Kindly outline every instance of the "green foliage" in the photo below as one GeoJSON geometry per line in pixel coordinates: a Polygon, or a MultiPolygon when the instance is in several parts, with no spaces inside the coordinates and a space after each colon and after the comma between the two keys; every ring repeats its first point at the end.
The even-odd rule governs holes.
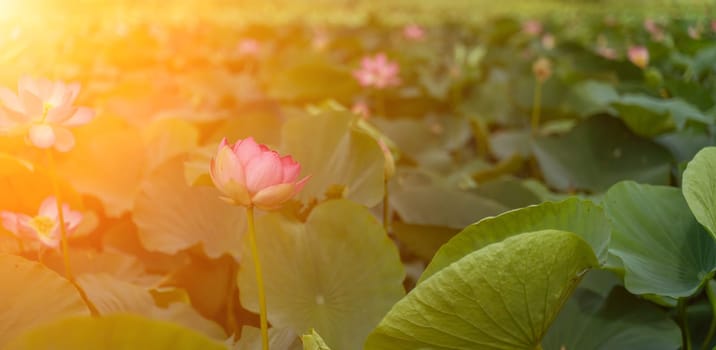
{"type": "MultiPolygon", "coordinates": [[[[404,272],[396,249],[379,224],[365,208],[348,200],[330,200],[315,207],[305,223],[273,213],[263,216],[257,220],[257,241],[261,254],[261,262],[264,267],[269,322],[274,326],[288,328],[301,335],[313,327],[332,346],[342,349],[360,349],[368,334],[395,302],[405,294],[402,284],[404,272]]],[[[257,294],[253,263],[246,258],[239,267],[238,284],[241,289],[241,304],[251,311],[258,311],[257,294]]]]}
{"type": "Polygon", "coordinates": [[[608,191],[604,199],[605,211],[613,226],[613,233],[609,251],[622,261],[624,269],[624,282],[626,289],[635,294],[654,294],[676,298],[693,296],[707,279],[711,279],[716,268],[716,243],[711,235],[696,221],[679,189],[669,187],[644,185],[628,181],[617,184],[608,191]]]}
{"type": "Polygon", "coordinates": [[[554,230],[546,230],[521,234],[472,252],[421,283],[403,299],[396,304],[368,339],[365,349],[407,349],[426,348],[443,349],[466,348],[479,349],[512,348],[534,349],[539,345],[548,328],[587,269],[595,267],[599,264],[590,247],[583,239],[572,233],[554,230]]]}
{"type": "Polygon", "coordinates": [[[120,350],[125,349],[135,349],[145,347],[160,350],[164,349],[181,350],[216,350],[225,349],[222,343],[214,341],[195,332],[169,322],[151,320],[139,316],[126,314],[119,314],[100,318],[78,317],[62,320],[38,327],[18,337],[6,347],[10,350],[25,350],[55,348],[70,349],[108,348],[120,350]]]}

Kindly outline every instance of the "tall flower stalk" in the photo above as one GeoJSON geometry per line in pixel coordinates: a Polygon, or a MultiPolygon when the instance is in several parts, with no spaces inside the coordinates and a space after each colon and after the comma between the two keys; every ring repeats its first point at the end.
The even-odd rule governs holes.
{"type": "MultiPolygon", "coordinates": [[[[258,144],[252,138],[248,138],[231,145],[224,139],[220,144],[216,154],[211,160],[210,175],[216,187],[222,194],[221,198],[231,204],[245,207],[247,216],[249,245],[255,268],[259,305],[260,322],[262,341],[262,349],[269,350],[266,297],[259,249],[256,241],[255,208],[266,210],[275,210],[280,208],[303,188],[309,177],[297,180],[302,167],[290,156],[281,156],[276,152],[263,145],[258,144]]],[[[227,303],[231,309],[232,303],[227,303]]],[[[234,311],[228,310],[229,314],[234,311]]]]}

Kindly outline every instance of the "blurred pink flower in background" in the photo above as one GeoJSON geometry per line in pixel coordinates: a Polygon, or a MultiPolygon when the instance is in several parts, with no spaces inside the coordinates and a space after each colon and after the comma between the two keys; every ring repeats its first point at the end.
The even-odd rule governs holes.
{"type": "Polygon", "coordinates": [[[610,47],[606,38],[602,33],[597,38],[597,48],[596,50],[597,54],[609,60],[614,60],[617,58],[617,54],[616,50],[610,47]]]}
{"type": "MultiPolygon", "coordinates": [[[[61,237],[61,232],[57,207],[57,201],[55,197],[48,197],[42,202],[37,215],[33,217],[23,214],[6,211],[0,211],[0,217],[3,227],[21,239],[26,238],[38,240],[42,244],[47,247],[54,248],[58,247],[61,237]]],[[[63,217],[68,235],[73,233],[82,220],[83,216],[80,212],[71,210],[68,204],[62,204],[63,217]]]]}
{"type": "Polygon", "coordinates": [[[542,36],[541,43],[544,49],[551,50],[555,47],[555,43],[556,41],[554,35],[550,34],[551,33],[547,33],[542,36]]]}
{"type": "Polygon", "coordinates": [[[57,81],[53,82],[43,78],[35,79],[25,76],[19,79],[17,95],[7,88],[0,87],[0,101],[3,105],[0,115],[0,133],[15,134],[27,134],[32,144],[39,148],[45,149],[53,147],[62,152],[68,151],[74,146],[75,140],[73,134],[66,128],[88,123],[96,115],[91,108],[73,106],[80,89],[80,84],[67,84],[57,81]]]}
{"type": "Polygon", "coordinates": [[[597,53],[601,56],[609,60],[614,60],[617,58],[617,54],[616,50],[607,46],[601,46],[597,48],[597,53]]]}
{"type": "Polygon", "coordinates": [[[715,34],[716,32],[716,20],[712,20],[711,23],[711,29],[715,34]]]}
{"type": "Polygon", "coordinates": [[[663,40],[664,38],[664,32],[662,28],[652,19],[648,18],[644,20],[643,25],[644,29],[649,33],[650,33],[652,40],[659,42],[663,40]]]}
{"type": "Polygon", "coordinates": [[[635,65],[643,69],[648,65],[649,61],[649,53],[647,48],[643,46],[631,46],[628,50],[628,57],[631,62],[635,65]]]}
{"type": "Polygon", "coordinates": [[[225,138],[221,141],[216,154],[211,160],[210,174],[214,184],[223,195],[221,198],[232,204],[269,210],[277,209],[293,197],[302,189],[309,177],[297,180],[302,167],[290,156],[280,156],[277,152],[255,142],[253,138],[249,138],[237,141],[232,147],[225,138]]]}
{"type": "Polygon", "coordinates": [[[699,40],[701,37],[701,28],[696,26],[689,26],[687,30],[689,37],[695,40],[699,40]]]}
{"type": "Polygon", "coordinates": [[[388,60],[384,53],[378,53],[372,57],[368,56],[364,57],[361,62],[361,67],[353,72],[354,77],[358,80],[359,84],[364,87],[372,87],[378,89],[382,89],[399,85],[401,81],[399,75],[399,65],[395,62],[388,60]]]}
{"type": "Polygon", "coordinates": [[[408,24],[410,25],[406,25],[403,29],[403,35],[406,39],[415,41],[419,41],[424,39],[425,35],[425,30],[420,26],[416,24],[408,24]]]}
{"type": "Polygon", "coordinates": [[[542,33],[543,27],[540,21],[532,19],[533,20],[528,20],[522,23],[522,31],[523,32],[531,36],[536,36],[542,33]]]}
{"type": "Polygon", "coordinates": [[[365,101],[361,100],[359,100],[354,103],[351,109],[352,113],[353,113],[359,116],[364,119],[368,119],[370,116],[370,109],[368,105],[365,101]]]}
{"type": "Polygon", "coordinates": [[[243,39],[238,43],[237,48],[238,54],[242,56],[255,56],[259,54],[261,49],[261,46],[258,40],[252,39],[243,39]]]}

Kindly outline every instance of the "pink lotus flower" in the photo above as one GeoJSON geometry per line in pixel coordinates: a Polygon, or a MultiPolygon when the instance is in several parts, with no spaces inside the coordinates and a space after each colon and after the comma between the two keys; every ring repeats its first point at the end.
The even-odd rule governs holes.
{"type": "Polygon", "coordinates": [[[266,210],[277,209],[293,197],[302,189],[309,177],[296,181],[302,167],[290,156],[280,156],[276,151],[270,150],[267,146],[258,144],[251,137],[243,140],[238,140],[233,146],[228,144],[226,138],[221,141],[216,156],[211,159],[210,175],[215,185],[223,195],[221,198],[230,203],[247,207],[256,207],[266,210]]]}
{"type": "Polygon", "coordinates": [[[403,29],[403,35],[406,39],[410,40],[417,41],[423,40],[425,36],[425,32],[423,28],[420,26],[416,24],[408,24],[410,25],[406,25],[403,29]]]}
{"type": "Polygon", "coordinates": [[[536,20],[526,20],[522,25],[522,31],[527,34],[531,36],[536,36],[542,33],[543,27],[540,21],[536,20]]]}
{"type": "Polygon", "coordinates": [[[34,79],[26,76],[19,79],[17,95],[7,88],[0,87],[0,100],[4,113],[0,113],[0,133],[15,134],[27,134],[32,144],[39,148],[48,148],[53,147],[62,152],[69,151],[74,145],[74,136],[66,127],[82,125],[93,119],[95,114],[92,109],[85,107],[76,107],[72,105],[77,97],[80,88],[79,84],[67,84],[57,81],[53,82],[46,79],[34,79]]]}
{"type": "Polygon", "coordinates": [[[643,69],[648,65],[649,61],[649,53],[647,48],[643,46],[631,46],[628,50],[628,57],[631,62],[638,67],[643,69]]]}
{"type": "Polygon", "coordinates": [[[354,76],[358,81],[361,86],[368,87],[373,87],[379,89],[383,89],[389,87],[400,85],[399,67],[396,62],[389,61],[384,53],[379,53],[372,57],[367,56],[362,59],[360,68],[353,72],[354,76]]]}
{"type": "MultiPolygon", "coordinates": [[[[57,201],[55,197],[47,197],[42,203],[35,218],[27,215],[5,211],[0,211],[0,217],[3,227],[21,239],[23,238],[36,239],[42,244],[50,248],[54,248],[58,247],[61,237],[61,231],[57,207],[57,201]]],[[[73,233],[82,220],[83,216],[80,212],[71,210],[68,204],[62,204],[63,216],[68,234],[73,233]]]]}

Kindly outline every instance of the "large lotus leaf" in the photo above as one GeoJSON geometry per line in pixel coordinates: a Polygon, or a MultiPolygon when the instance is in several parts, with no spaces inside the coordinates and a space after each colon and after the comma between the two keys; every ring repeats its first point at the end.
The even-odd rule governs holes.
{"type": "Polygon", "coordinates": [[[526,158],[532,155],[531,134],[528,130],[505,130],[495,132],[491,135],[489,140],[492,153],[499,160],[507,159],[516,155],[526,158]]]}
{"type": "Polygon", "coordinates": [[[464,146],[471,136],[470,130],[467,119],[447,116],[427,118],[423,120],[417,120],[413,118],[403,118],[392,120],[378,118],[370,119],[388,138],[394,142],[402,154],[412,159],[421,165],[431,168],[438,168],[443,167],[445,163],[450,162],[450,152],[464,146]]]}
{"type": "Polygon", "coordinates": [[[698,222],[708,229],[711,234],[716,238],[716,147],[708,147],[701,150],[688,165],[683,174],[683,194],[691,210],[698,222]]]}
{"type": "Polygon", "coordinates": [[[579,124],[567,134],[560,137],[539,137],[534,141],[533,146],[536,157],[547,184],[554,188],[565,191],[579,189],[600,192],[605,190],[615,183],[624,180],[632,180],[653,184],[668,184],[670,179],[671,159],[669,152],[657,144],[634,135],[618,119],[606,116],[600,116],[591,118],[579,124]]]}
{"type": "Polygon", "coordinates": [[[141,193],[137,196],[133,213],[133,220],[139,229],[139,237],[146,250],[174,254],[200,244],[207,256],[216,258],[226,253],[239,257],[240,241],[245,229],[245,215],[243,209],[229,204],[219,199],[219,191],[212,187],[191,187],[185,183],[183,159],[177,158],[163,164],[141,185],[141,193]]]}
{"type": "MultiPolygon", "coordinates": [[[[295,333],[289,329],[278,329],[273,327],[268,329],[269,341],[269,346],[271,349],[282,350],[300,350],[301,348],[299,339],[295,333]]],[[[260,349],[262,340],[261,336],[261,332],[259,328],[248,326],[243,326],[240,333],[241,337],[236,343],[231,346],[231,350],[253,350],[260,349]]]]}
{"type": "Polygon", "coordinates": [[[347,112],[334,111],[315,115],[307,115],[294,117],[285,123],[282,130],[284,152],[293,156],[302,166],[302,176],[308,175],[312,176],[298,196],[301,200],[308,201],[313,198],[322,199],[330,188],[343,185],[345,197],[369,207],[373,206],[382,200],[384,189],[384,157],[379,145],[373,138],[352,126],[354,116],[347,112]]]}
{"type": "MultiPolygon", "coordinates": [[[[305,223],[276,214],[269,214],[257,219],[257,238],[264,275],[269,322],[275,327],[292,329],[296,334],[303,334],[313,327],[321,334],[328,344],[340,349],[360,349],[366,337],[395,302],[404,295],[402,283],[405,274],[396,248],[371,213],[363,207],[347,200],[332,200],[323,203],[314,208],[305,223]]],[[[251,311],[258,312],[257,293],[253,262],[245,258],[240,266],[238,280],[242,305],[251,311]]]]}
{"type": "Polygon", "coordinates": [[[136,315],[122,314],[98,317],[80,317],[69,318],[35,328],[16,338],[6,349],[11,350],[60,349],[105,349],[109,347],[114,350],[153,349],[160,350],[226,350],[225,346],[221,343],[210,339],[197,332],[166,321],[153,320],[136,315]]]}
{"type": "Polygon", "coordinates": [[[679,98],[674,98],[666,100],[641,94],[628,94],[623,96],[613,104],[618,111],[621,118],[635,133],[645,136],[653,136],[676,129],[682,129],[688,120],[708,124],[714,121],[694,106],[679,98]]]}
{"type": "Polygon", "coordinates": [[[681,344],[681,330],[668,314],[649,302],[637,298],[618,286],[606,297],[580,287],[565,305],[551,327],[542,343],[544,350],[578,349],[586,350],[676,350],[681,344]]]}
{"type": "MultiPolygon", "coordinates": [[[[105,250],[100,252],[94,250],[74,248],[69,251],[69,256],[75,277],[86,274],[99,274],[106,273],[117,279],[136,284],[149,287],[156,286],[164,276],[148,273],[143,263],[135,256],[118,252],[114,252],[105,250]]],[[[63,273],[64,269],[63,254],[59,251],[46,251],[43,256],[43,264],[59,273],[63,273]]]]}
{"type": "MultiPolygon", "coordinates": [[[[280,130],[283,120],[280,109],[278,105],[267,104],[265,105],[256,105],[241,111],[235,116],[222,122],[217,128],[207,139],[207,141],[219,143],[225,136],[229,142],[234,142],[238,139],[243,139],[248,137],[252,137],[258,142],[270,145],[276,145],[280,144],[280,134],[275,131],[280,130]]],[[[216,147],[211,150],[216,152],[216,147]]]]}
{"type": "Polygon", "coordinates": [[[359,87],[351,75],[351,71],[318,55],[307,56],[301,57],[301,53],[292,53],[286,67],[273,67],[270,71],[268,84],[269,88],[268,94],[273,97],[284,100],[298,100],[302,101],[322,99],[329,96],[343,100],[347,100],[359,91],[359,87]]]}
{"type": "Polygon", "coordinates": [[[615,88],[611,85],[603,82],[591,80],[578,83],[573,87],[570,101],[571,108],[575,110],[581,116],[586,117],[600,113],[616,114],[613,108],[609,105],[615,101],[619,100],[619,96],[615,88]]]}
{"type": "Polygon", "coordinates": [[[692,296],[705,280],[709,279],[716,266],[716,243],[709,233],[698,223],[692,214],[680,190],[672,187],[644,185],[628,181],[613,186],[607,193],[604,200],[605,211],[613,225],[613,233],[609,251],[621,259],[624,266],[624,281],[626,289],[635,294],[654,294],[676,298],[692,296]]]}
{"type": "Polygon", "coordinates": [[[420,284],[394,306],[367,340],[366,349],[372,350],[387,349],[391,350],[428,348],[433,349],[536,349],[562,306],[588,269],[599,264],[588,243],[573,233],[554,230],[543,230],[515,236],[473,252],[440,271],[431,278],[420,284]]]}
{"type": "Polygon", "coordinates": [[[509,209],[491,199],[478,196],[469,192],[442,188],[435,186],[422,186],[420,187],[403,187],[391,194],[390,201],[392,206],[404,222],[411,224],[439,226],[458,229],[475,222],[485,217],[497,215],[509,209]]]}
{"type": "Polygon", "coordinates": [[[424,282],[437,272],[477,250],[515,235],[539,230],[554,229],[572,232],[580,236],[591,245],[594,254],[602,262],[606,261],[607,251],[611,228],[601,208],[591,202],[573,198],[558,202],[549,202],[510,211],[494,217],[484,219],[467,227],[442,247],[436,254],[421,277],[420,281],[424,282]]]}
{"type": "Polygon", "coordinates": [[[107,315],[119,313],[129,313],[141,315],[150,318],[170,321],[201,332],[214,339],[224,339],[226,335],[221,327],[215,323],[204,318],[188,304],[178,303],[172,303],[166,308],[162,308],[156,305],[151,293],[147,288],[117,279],[107,274],[86,274],[78,277],[78,282],[85,292],[88,298],[96,308],[100,315],[107,315]]]}
{"type": "Polygon", "coordinates": [[[198,127],[184,120],[178,119],[160,119],[152,122],[149,126],[142,130],[142,135],[148,150],[152,150],[146,154],[147,166],[148,170],[153,170],[166,161],[178,155],[186,153],[192,150],[198,145],[199,137],[199,131],[198,127]]]}
{"type": "Polygon", "coordinates": [[[495,201],[510,209],[515,209],[539,203],[543,201],[538,194],[527,185],[525,181],[508,176],[504,176],[488,182],[480,183],[478,187],[471,191],[485,198],[493,199],[495,201]]]}
{"type": "Polygon", "coordinates": [[[118,118],[104,117],[99,117],[88,124],[74,129],[76,140],[76,147],[59,161],[60,171],[80,193],[94,196],[100,199],[108,216],[117,217],[130,210],[144,175],[147,161],[147,154],[140,131],[118,118]]]}
{"type": "Polygon", "coordinates": [[[89,312],[79,293],[71,283],[51,270],[36,262],[30,261],[18,256],[0,254],[0,279],[4,285],[0,290],[0,348],[20,333],[40,324],[68,316],[89,315],[89,312]]]}

